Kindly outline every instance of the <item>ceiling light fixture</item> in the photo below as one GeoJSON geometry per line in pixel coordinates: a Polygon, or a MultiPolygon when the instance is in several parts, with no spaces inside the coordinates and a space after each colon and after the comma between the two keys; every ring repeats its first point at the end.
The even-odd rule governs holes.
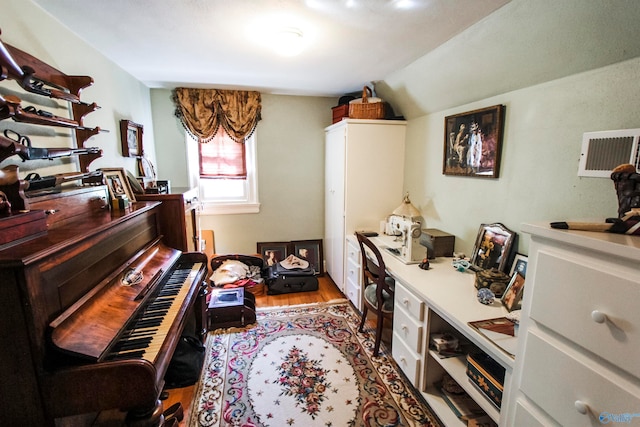
{"type": "Polygon", "coordinates": [[[304,40],[302,31],[296,28],[290,27],[277,30],[273,35],[272,40],[272,48],[279,54],[285,56],[293,56],[299,54],[303,48],[304,40]]]}

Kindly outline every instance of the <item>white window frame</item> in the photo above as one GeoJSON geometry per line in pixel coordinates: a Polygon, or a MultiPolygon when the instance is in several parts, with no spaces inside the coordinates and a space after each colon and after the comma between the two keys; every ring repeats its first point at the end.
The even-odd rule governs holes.
{"type": "Polygon", "coordinates": [[[185,142],[187,149],[187,153],[189,168],[189,179],[192,186],[197,186],[199,190],[201,206],[201,214],[235,214],[258,213],[260,209],[260,205],[258,195],[256,141],[256,131],[244,142],[245,146],[247,177],[244,181],[244,193],[235,198],[225,198],[205,197],[206,194],[211,193],[211,189],[206,185],[213,180],[199,177],[199,169],[198,142],[185,131],[185,142]]]}

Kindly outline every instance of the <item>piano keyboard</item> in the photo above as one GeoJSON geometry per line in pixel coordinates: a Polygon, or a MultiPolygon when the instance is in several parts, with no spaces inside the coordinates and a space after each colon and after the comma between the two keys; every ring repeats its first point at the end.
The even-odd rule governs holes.
{"type": "Polygon", "coordinates": [[[107,356],[106,360],[136,358],[154,362],[170,328],[180,309],[183,301],[188,293],[194,280],[202,266],[201,262],[196,263],[180,262],[167,278],[159,286],[159,290],[154,297],[141,313],[128,324],[124,331],[107,356]]]}

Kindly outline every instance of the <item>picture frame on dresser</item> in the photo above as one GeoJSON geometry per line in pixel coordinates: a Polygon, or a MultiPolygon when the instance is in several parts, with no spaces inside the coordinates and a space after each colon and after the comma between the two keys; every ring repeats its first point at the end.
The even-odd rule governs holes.
{"type": "Polygon", "coordinates": [[[292,253],[296,256],[307,260],[314,268],[316,276],[323,276],[323,252],[322,239],[317,240],[313,240],[291,241],[292,249],[292,253]]]}
{"type": "Polygon", "coordinates": [[[517,236],[517,234],[500,223],[494,223],[490,224],[481,224],[476,239],[471,259],[471,264],[482,269],[488,269],[495,268],[501,271],[505,271],[507,265],[517,236]]]}
{"type": "Polygon", "coordinates": [[[519,272],[522,276],[526,278],[526,274],[528,261],[528,257],[522,254],[516,253],[511,266],[510,275],[512,278],[515,272],[519,272]]]}
{"type": "Polygon", "coordinates": [[[111,199],[115,199],[119,197],[126,196],[131,203],[136,201],[135,195],[130,185],[125,168],[101,168],[100,170],[103,172],[104,178],[108,188],[111,199]]]}
{"type": "Polygon", "coordinates": [[[268,267],[277,263],[284,260],[290,253],[290,246],[289,242],[257,242],[257,251],[263,259],[266,267],[268,267]]]}
{"type": "Polygon", "coordinates": [[[516,272],[513,276],[502,297],[501,301],[505,308],[510,312],[519,308],[521,302],[525,284],[525,278],[520,272],[516,272]]]}
{"type": "Polygon", "coordinates": [[[452,175],[487,178],[499,178],[499,173],[504,124],[505,105],[497,105],[445,117],[443,175],[452,175]]]}

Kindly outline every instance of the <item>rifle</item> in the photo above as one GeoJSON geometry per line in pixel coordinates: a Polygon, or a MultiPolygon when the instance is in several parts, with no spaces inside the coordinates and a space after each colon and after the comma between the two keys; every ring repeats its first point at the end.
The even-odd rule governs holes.
{"type": "Polygon", "coordinates": [[[0,136],[0,162],[13,155],[17,155],[24,161],[28,160],[45,159],[53,160],[55,158],[65,157],[73,155],[86,154],[101,154],[101,150],[97,147],[77,148],[62,147],[50,148],[40,148],[32,147],[31,142],[29,138],[14,131],[9,129],[4,129],[4,136],[0,136]],[[12,138],[9,133],[14,134],[16,138],[12,138]]]}
{"type": "Polygon", "coordinates": [[[27,184],[25,191],[29,192],[51,188],[57,187],[63,183],[73,181],[95,177],[102,176],[104,172],[100,171],[93,171],[84,173],[80,172],[63,173],[42,177],[36,173],[30,173],[25,177],[25,181],[27,184]]]}
{"type": "Polygon", "coordinates": [[[83,104],[80,100],[78,96],[60,89],[57,85],[56,88],[49,88],[44,85],[55,87],[52,83],[46,82],[36,77],[34,69],[26,65],[21,67],[16,62],[4,44],[0,40],[0,81],[9,78],[16,81],[23,89],[29,92],[55,99],[59,99],[78,104],[83,104]]]}
{"type": "Polygon", "coordinates": [[[41,125],[45,125],[87,130],[88,128],[81,126],[77,121],[70,119],[54,115],[52,113],[42,110],[36,110],[34,106],[29,106],[23,109],[20,104],[21,99],[13,95],[7,95],[4,97],[0,94],[0,120],[11,118],[15,121],[41,125]]]}

